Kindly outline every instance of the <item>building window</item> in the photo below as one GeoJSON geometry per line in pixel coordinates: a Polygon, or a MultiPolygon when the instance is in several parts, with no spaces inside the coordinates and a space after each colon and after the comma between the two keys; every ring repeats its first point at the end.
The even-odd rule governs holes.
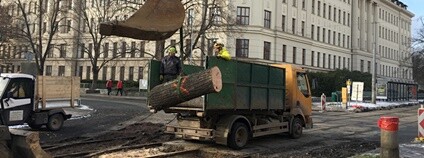
{"type": "Polygon", "coordinates": [[[327,38],[327,42],[330,43],[331,43],[331,30],[328,30],[327,38]]]}
{"type": "Polygon", "coordinates": [[[322,31],[323,36],[322,37],[322,41],[325,42],[325,38],[326,30],[327,29],[323,28],[323,33],[322,31]]]}
{"type": "Polygon", "coordinates": [[[331,56],[332,55],[328,54],[328,68],[331,69],[331,56]]]}
{"type": "Polygon", "coordinates": [[[314,59],[315,53],[314,51],[311,51],[311,66],[314,66],[314,61],[315,57],[314,59]]]}
{"type": "Polygon", "coordinates": [[[139,67],[138,72],[138,79],[143,79],[143,72],[144,68],[143,67],[139,67]]]}
{"type": "Polygon", "coordinates": [[[321,27],[317,26],[317,41],[320,41],[320,28],[321,27]]]}
{"type": "Polygon", "coordinates": [[[315,14],[315,0],[312,0],[312,7],[311,5],[312,10],[312,14],[315,14]]]}
{"type": "Polygon", "coordinates": [[[286,62],[286,58],[287,54],[286,56],[287,52],[287,46],[285,45],[283,45],[282,54],[282,61],[285,62],[286,62]]]}
{"type": "MultiPolygon", "coordinates": [[[[53,58],[54,57],[54,53],[55,45],[53,44],[51,44],[47,55],[47,58],[53,58]]],[[[10,52],[10,46],[9,48],[9,52],[10,52]]],[[[9,55],[10,53],[7,54],[9,55]]]]}
{"type": "Polygon", "coordinates": [[[58,76],[65,76],[65,66],[59,66],[58,69],[58,76]]]}
{"type": "Polygon", "coordinates": [[[323,68],[326,68],[326,53],[323,53],[323,68]]]}
{"type": "Polygon", "coordinates": [[[341,33],[338,33],[338,46],[341,46],[341,33]]]}
{"type": "Polygon", "coordinates": [[[307,0],[302,0],[302,9],[305,10],[306,10],[306,2],[305,1],[307,0]]]}
{"type": "Polygon", "coordinates": [[[212,24],[217,25],[221,22],[221,8],[219,7],[212,7],[211,9],[210,7],[210,11],[211,15],[210,15],[212,22],[212,24]]]}
{"type": "Polygon", "coordinates": [[[331,12],[332,8],[329,4],[328,15],[328,19],[331,20],[331,12]]]}
{"type": "Polygon", "coordinates": [[[336,45],[336,33],[337,32],[333,31],[333,45],[336,45]]]}
{"type": "Polygon", "coordinates": [[[326,18],[326,3],[324,3],[323,6],[323,18],[326,18]]]}
{"type": "Polygon", "coordinates": [[[305,65],[306,51],[306,49],[303,49],[302,52],[302,65],[305,65]]]}
{"type": "Polygon", "coordinates": [[[320,67],[320,54],[322,53],[318,52],[317,53],[317,67],[320,67]]]}
{"type": "Polygon", "coordinates": [[[296,53],[297,49],[296,47],[293,47],[293,54],[292,63],[296,64],[296,55],[297,51],[296,53]]]}
{"type": "Polygon", "coordinates": [[[339,8],[338,13],[338,23],[341,23],[341,10],[339,8]]]}
{"type": "Polygon", "coordinates": [[[111,68],[111,75],[110,79],[113,80],[115,80],[116,72],[116,68],[117,67],[113,66],[111,68]]]}
{"type": "Polygon", "coordinates": [[[127,49],[126,42],[122,42],[121,49],[121,57],[126,57],[126,51],[127,49]]]}
{"type": "Polygon", "coordinates": [[[105,66],[102,68],[102,80],[107,80],[107,68],[109,67],[105,66]]]}
{"type": "Polygon", "coordinates": [[[250,19],[250,8],[248,7],[237,7],[237,24],[240,25],[249,25],[250,19]]]}
{"type": "Polygon", "coordinates": [[[136,42],[132,41],[134,42],[131,42],[130,55],[131,58],[134,58],[135,56],[136,46],[136,42]]]}
{"type": "Polygon", "coordinates": [[[346,59],[347,58],[343,57],[343,69],[347,68],[346,67],[346,59]]]}
{"type": "Polygon", "coordinates": [[[47,65],[46,68],[46,70],[45,75],[48,76],[52,76],[52,66],[51,65],[47,65]]]}
{"type": "Polygon", "coordinates": [[[82,79],[83,71],[83,66],[79,66],[78,72],[78,76],[82,79]]]}
{"type": "Polygon", "coordinates": [[[293,5],[292,3],[293,7],[297,7],[297,1],[295,0],[293,0],[293,5]]]}
{"type": "Polygon", "coordinates": [[[284,15],[282,15],[282,31],[286,31],[286,16],[284,15]]]}
{"type": "Polygon", "coordinates": [[[105,43],[103,49],[103,56],[104,58],[108,58],[109,54],[108,55],[109,47],[109,43],[105,43]]]}
{"type": "Polygon", "coordinates": [[[138,57],[142,57],[140,58],[144,57],[145,49],[145,41],[141,41],[140,44],[140,56],[138,57]]]}
{"type": "Polygon", "coordinates": [[[342,44],[344,48],[345,46],[345,35],[343,33],[342,40],[342,44]]]}
{"type": "Polygon", "coordinates": [[[346,25],[346,13],[347,12],[343,11],[343,25],[346,25]]]}
{"type": "Polygon", "coordinates": [[[301,26],[301,35],[304,36],[305,36],[305,21],[302,21],[301,26]]]}
{"type": "Polygon", "coordinates": [[[268,60],[270,60],[270,56],[271,44],[270,42],[266,42],[265,40],[264,45],[264,52],[263,59],[268,60]]]}
{"type": "Polygon", "coordinates": [[[128,79],[129,81],[133,81],[134,79],[134,67],[129,67],[129,73],[128,71],[129,74],[128,79]]]}
{"type": "Polygon", "coordinates": [[[125,76],[125,68],[126,67],[122,66],[120,68],[120,80],[123,81],[125,76]]]}
{"type": "Polygon", "coordinates": [[[321,4],[321,1],[318,1],[317,10],[317,15],[320,16],[321,16],[320,10],[321,12],[320,8],[321,4]]]}
{"type": "Polygon", "coordinates": [[[295,34],[296,34],[296,20],[294,17],[292,20],[292,33],[295,34]]]}
{"type": "Polygon", "coordinates": [[[60,58],[66,58],[66,44],[61,44],[60,47],[60,58]]]}
{"type": "Polygon", "coordinates": [[[67,20],[67,28],[66,33],[69,33],[71,31],[71,27],[72,23],[71,20],[67,20]]]}
{"type": "MultiPolygon", "coordinates": [[[[333,58],[333,69],[336,69],[336,55],[334,55],[333,58]]],[[[339,60],[339,65],[340,63],[340,58],[339,60]]]]}
{"type": "Polygon", "coordinates": [[[86,69],[86,80],[90,80],[91,78],[91,66],[87,66],[86,69]]]}
{"type": "Polygon", "coordinates": [[[247,58],[249,54],[249,40],[247,39],[236,39],[236,57],[243,57],[247,58]]]}
{"type": "Polygon", "coordinates": [[[312,25],[311,26],[311,39],[314,40],[314,30],[315,28],[314,27],[316,26],[312,25]]]}
{"type": "Polygon", "coordinates": [[[371,61],[367,61],[367,72],[371,73],[371,61]]]}
{"type": "Polygon", "coordinates": [[[341,57],[339,55],[338,60],[338,67],[340,70],[341,66],[341,57]]]}
{"type": "Polygon", "coordinates": [[[115,58],[117,57],[118,43],[116,42],[113,43],[112,57],[115,58]]]}
{"type": "Polygon", "coordinates": [[[336,17],[337,9],[338,8],[334,7],[333,17],[333,21],[336,22],[337,18],[336,20],[337,15],[336,17]]]}
{"type": "Polygon", "coordinates": [[[364,72],[364,60],[360,60],[360,71],[363,72],[364,72]]]}
{"type": "Polygon", "coordinates": [[[192,26],[194,19],[193,21],[194,17],[194,10],[195,9],[191,8],[189,10],[188,8],[187,19],[187,24],[188,26],[192,26]]]}
{"type": "Polygon", "coordinates": [[[270,28],[271,26],[271,12],[266,10],[265,9],[264,18],[264,27],[266,28],[270,28]]]}

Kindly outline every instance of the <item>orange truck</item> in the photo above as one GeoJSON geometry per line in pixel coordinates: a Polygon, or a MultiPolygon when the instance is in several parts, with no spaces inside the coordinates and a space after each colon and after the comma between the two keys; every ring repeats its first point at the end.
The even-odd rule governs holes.
{"type": "MultiPolygon", "coordinates": [[[[166,132],[171,133],[180,138],[185,139],[206,140],[213,141],[218,144],[226,145],[234,149],[240,149],[244,147],[251,138],[280,133],[289,133],[292,138],[300,138],[304,128],[312,128],[312,102],[310,88],[307,75],[305,70],[294,65],[284,64],[258,63],[260,62],[249,59],[225,61],[216,57],[208,57],[206,63],[206,67],[200,67],[184,65],[183,70],[185,74],[193,73],[216,66],[220,69],[222,77],[222,89],[220,92],[207,94],[201,97],[164,109],[165,113],[176,113],[178,117],[176,125],[170,125],[166,127],[166,132]]],[[[159,65],[158,61],[152,61],[150,65],[149,80],[150,88],[158,84],[159,75],[156,70],[159,65]]]]}

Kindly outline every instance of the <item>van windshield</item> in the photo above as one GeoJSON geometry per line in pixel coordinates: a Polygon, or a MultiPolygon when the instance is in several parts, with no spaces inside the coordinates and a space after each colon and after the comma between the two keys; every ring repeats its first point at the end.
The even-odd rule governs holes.
{"type": "Polygon", "coordinates": [[[7,85],[10,79],[6,77],[0,77],[0,97],[3,96],[3,93],[7,87],[7,85]]]}

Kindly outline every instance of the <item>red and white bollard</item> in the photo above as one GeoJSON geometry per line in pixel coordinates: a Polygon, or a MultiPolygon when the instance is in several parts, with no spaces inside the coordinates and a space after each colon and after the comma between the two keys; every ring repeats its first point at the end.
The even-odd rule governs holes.
{"type": "Polygon", "coordinates": [[[321,111],[325,112],[326,110],[326,105],[325,107],[326,101],[326,95],[323,93],[322,92],[321,99],[321,111]]]}
{"type": "Polygon", "coordinates": [[[378,125],[381,130],[381,136],[380,141],[381,145],[380,156],[382,158],[399,158],[399,153],[398,134],[397,134],[399,123],[399,117],[383,116],[378,120],[378,125]]]}
{"type": "Polygon", "coordinates": [[[418,139],[422,140],[424,137],[424,109],[423,105],[420,106],[422,107],[418,109],[418,139]]]}

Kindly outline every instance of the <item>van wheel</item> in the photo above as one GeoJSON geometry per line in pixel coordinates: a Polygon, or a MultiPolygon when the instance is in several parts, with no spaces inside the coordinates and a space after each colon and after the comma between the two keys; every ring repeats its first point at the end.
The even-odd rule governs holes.
{"type": "Polygon", "coordinates": [[[297,139],[301,137],[303,132],[303,125],[302,121],[299,117],[295,117],[292,121],[291,127],[290,130],[290,136],[295,139],[297,139]]]}
{"type": "Polygon", "coordinates": [[[53,114],[55,115],[51,115],[49,118],[47,125],[46,125],[48,129],[52,131],[56,131],[60,129],[63,125],[64,119],[62,115],[63,114],[53,114]]]}
{"type": "Polygon", "coordinates": [[[247,127],[244,123],[243,123],[238,122],[234,123],[231,129],[230,134],[227,141],[228,146],[233,149],[237,149],[237,150],[241,149],[247,144],[249,137],[249,133],[250,133],[247,127]]]}

